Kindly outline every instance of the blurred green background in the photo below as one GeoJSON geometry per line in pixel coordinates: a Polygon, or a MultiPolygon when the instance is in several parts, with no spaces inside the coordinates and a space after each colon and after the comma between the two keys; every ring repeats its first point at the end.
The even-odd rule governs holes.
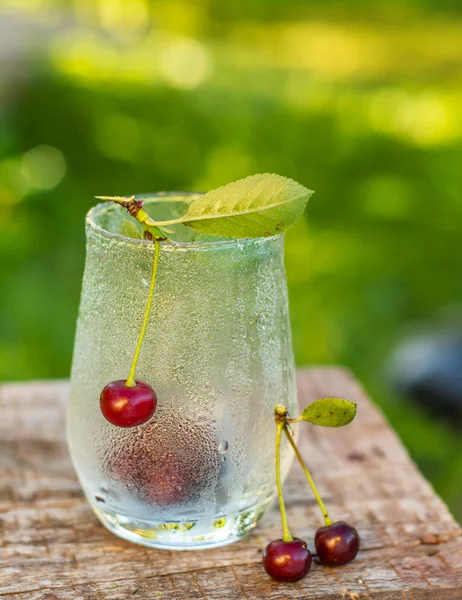
{"type": "Polygon", "coordinates": [[[458,517],[462,520],[462,447],[460,431],[430,419],[423,410],[390,392],[384,374],[387,359],[406,328],[432,320],[441,310],[461,302],[462,142],[462,4],[456,0],[366,1],[248,0],[244,4],[230,0],[162,0],[2,0],[0,24],[0,380],[68,377],[84,258],[84,216],[96,194],[119,195],[158,190],[206,190],[254,172],[276,172],[293,178],[316,191],[305,218],[287,234],[286,255],[297,364],[345,364],[360,377],[384,410],[419,465],[458,517]]]}

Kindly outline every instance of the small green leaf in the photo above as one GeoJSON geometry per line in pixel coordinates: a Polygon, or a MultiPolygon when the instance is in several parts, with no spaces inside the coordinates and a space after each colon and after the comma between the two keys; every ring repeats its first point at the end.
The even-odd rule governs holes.
{"type": "Polygon", "coordinates": [[[231,238],[264,237],[275,235],[284,231],[296,222],[302,214],[308,200],[314,192],[292,180],[275,174],[257,174],[237,181],[211,191],[199,197],[190,203],[185,214],[179,219],[154,223],[158,226],[182,223],[202,233],[231,238]]]}
{"type": "Polygon", "coordinates": [[[142,235],[136,225],[131,221],[126,219],[122,221],[120,228],[120,233],[125,236],[130,238],[141,239],[142,235]]]}
{"type": "Polygon", "coordinates": [[[303,411],[300,419],[318,425],[326,427],[338,427],[346,425],[355,418],[357,407],[355,403],[344,399],[336,398],[323,398],[308,405],[303,411]]]}

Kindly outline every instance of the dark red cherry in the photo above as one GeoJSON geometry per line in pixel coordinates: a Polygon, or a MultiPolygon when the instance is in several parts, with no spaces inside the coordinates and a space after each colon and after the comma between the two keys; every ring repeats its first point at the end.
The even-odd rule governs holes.
{"type": "Polygon", "coordinates": [[[346,564],[352,561],[356,556],[359,550],[360,544],[360,540],[359,535],[356,529],[345,522],[339,521],[331,525],[318,528],[315,535],[315,546],[318,557],[322,564],[333,566],[346,564]]]}
{"type": "Polygon", "coordinates": [[[266,547],[263,556],[263,564],[267,574],[277,581],[286,582],[295,582],[305,577],[310,569],[312,561],[312,557],[306,543],[302,539],[294,538],[293,541],[286,542],[281,539],[275,540],[269,543],[266,547]]]}
{"type": "Polygon", "coordinates": [[[134,387],[127,386],[124,380],[116,380],[106,385],[101,392],[100,401],[100,406],[103,416],[112,424],[116,426],[126,428],[140,425],[148,421],[153,415],[157,405],[157,398],[155,393],[151,386],[146,383],[137,380],[134,387]]]}

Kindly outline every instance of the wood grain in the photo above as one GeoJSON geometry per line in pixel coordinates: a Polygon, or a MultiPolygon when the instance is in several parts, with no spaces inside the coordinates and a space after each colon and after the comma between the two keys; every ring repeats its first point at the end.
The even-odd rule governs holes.
{"type": "MultiPolygon", "coordinates": [[[[299,371],[299,393],[302,404],[327,395],[340,395],[358,402],[358,417],[350,426],[337,430],[328,430],[307,425],[302,426],[301,448],[333,516],[338,519],[346,519],[359,529],[363,548],[354,563],[332,570],[315,563],[308,577],[296,584],[281,584],[268,579],[261,566],[262,551],[267,542],[280,536],[279,516],[275,507],[250,536],[238,543],[212,551],[176,552],[149,549],[122,541],[105,530],[96,519],[82,496],[66,447],[64,418],[68,386],[67,382],[40,382],[0,385],[0,597],[21,600],[41,600],[204,599],[264,599],[358,600],[367,598],[377,600],[462,600],[462,532],[444,505],[410,460],[405,450],[380,413],[350,375],[342,369],[326,368],[299,371]]],[[[321,517],[298,466],[294,464],[286,486],[290,522],[295,533],[310,542],[321,517]]]]}

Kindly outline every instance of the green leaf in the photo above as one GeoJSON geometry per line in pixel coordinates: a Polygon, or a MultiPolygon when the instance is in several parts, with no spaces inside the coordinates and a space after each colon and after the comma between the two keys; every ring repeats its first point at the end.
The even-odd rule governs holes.
{"type": "Polygon", "coordinates": [[[344,399],[336,398],[323,398],[312,403],[305,408],[302,413],[300,419],[318,425],[326,427],[338,427],[346,425],[355,418],[357,407],[355,403],[344,399]]]}
{"type": "Polygon", "coordinates": [[[130,238],[141,239],[142,235],[136,225],[131,221],[126,219],[122,221],[120,228],[120,233],[125,236],[130,238]]]}
{"type": "Polygon", "coordinates": [[[211,191],[191,202],[185,214],[179,219],[156,223],[156,225],[164,225],[183,223],[200,232],[218,236],[238,238],[271,236],[284,231],[296,222],[302,214],[308,200],[314,192],[292,180],[275,174],[257,174],[237,181],[211,191]]]}

